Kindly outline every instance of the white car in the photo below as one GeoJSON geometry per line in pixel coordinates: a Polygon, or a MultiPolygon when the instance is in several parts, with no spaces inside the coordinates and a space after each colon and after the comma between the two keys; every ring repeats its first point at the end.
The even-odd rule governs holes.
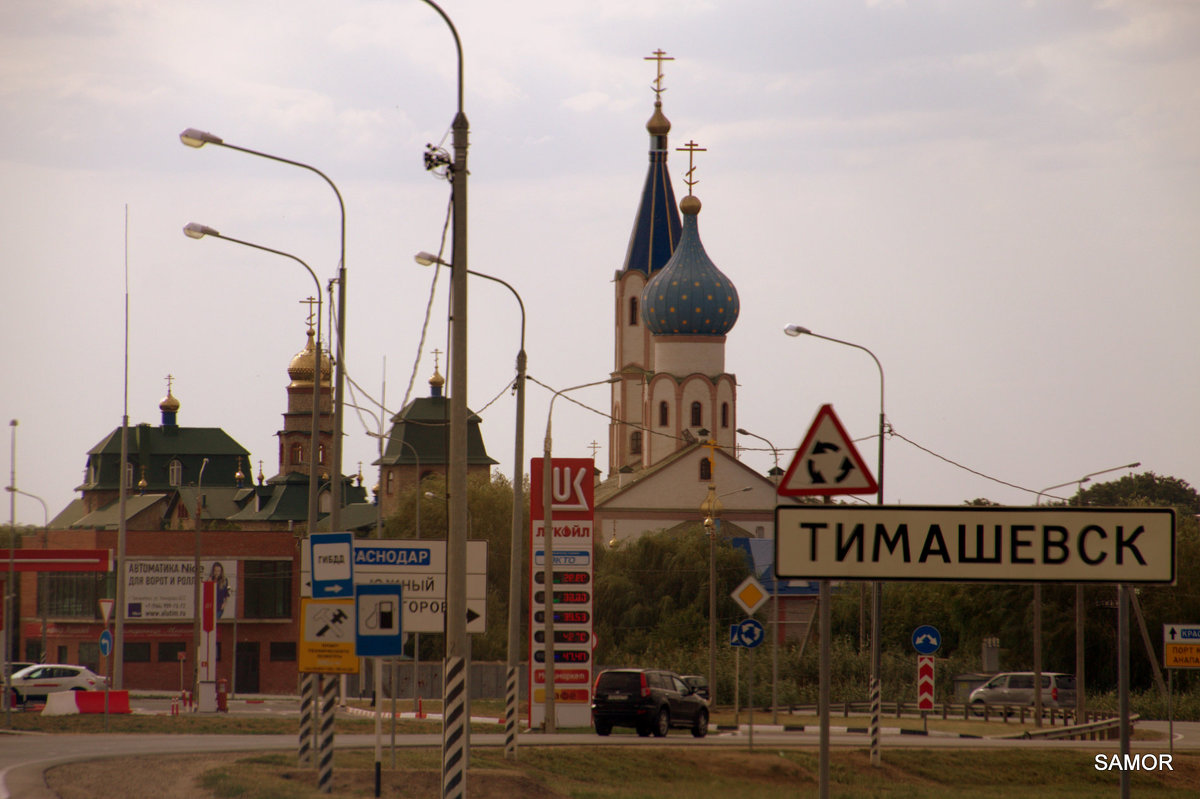
{"type": "Polygon", "coordinates": [[[36,664],[17,671],[11,677],[14,703],[18,704],[34,699],[44,700],[49,693],[71,690],[103,690],[106,685],[106,679],[85,667],[61,664],[36,664]]]}

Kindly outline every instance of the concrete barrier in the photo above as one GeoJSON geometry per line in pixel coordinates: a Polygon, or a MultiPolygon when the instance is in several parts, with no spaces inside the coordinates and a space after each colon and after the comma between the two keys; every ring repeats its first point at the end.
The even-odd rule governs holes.
{"type": "Polygon", "coordinates": [[[108,712],[114,714],[127,714],[131,713],[128,690],[111,690],[109,691],[66,691],[49,694],[42,715],[99,714],[105,713],[105,694],[108,693],[108,712]]]}

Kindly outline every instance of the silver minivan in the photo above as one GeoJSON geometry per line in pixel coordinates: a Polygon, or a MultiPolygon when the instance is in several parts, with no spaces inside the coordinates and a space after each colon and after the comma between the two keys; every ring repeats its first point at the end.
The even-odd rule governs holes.
{"type": "MultiPolygon", "coordinates": [[[[973,708],[981,710],[983,705],[996,706],[1033,706],[1035,672],[1010,672],[998,674],[970,693],[969,702],[973,708]]],[[[1076,700],[1076,681],[1074,675],[1051,672],[1042,672],[1041,677],[1043,707],[1073,707],[1076,700]]]]}

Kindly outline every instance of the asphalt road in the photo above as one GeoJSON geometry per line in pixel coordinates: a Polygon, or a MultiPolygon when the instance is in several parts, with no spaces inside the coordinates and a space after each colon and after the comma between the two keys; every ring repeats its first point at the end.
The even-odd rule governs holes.
{"type": "MultiPolygon", "coordinates": [[[[106,757],[236,751],[295,750],[297,743],[295,735],[143,735],[131,734],[63,735],[0,733],[0,799],[57,799],[45,787],[42,775],[47,768],[69,762],[106,757]]],[[[1040,749],[1049,748],[1117,751],[1118,741],[1061,741],[884,734],[882,749],[902,748],[1040,749]]],[[[641,739],[634,735],[615,734],[604,738],[593,735],[524,733],[520,739],[521,745],[654,746],[708,746],[747,747],[749,741],[744,731],[715,733],[698,740],[686,734],[674,734],[662,739],[641,739]]],[[[816,746],[819,738],[816,729],[793,733],[756,725],[754,736],[755,747],[784,746],[816,746]]],[[[1174,751],[1200,752],[1200,722],[1175,723],[1174,751]]],[[[297,715],[295,702],[272,700],[259,706],[231,707],[233,713],[297,715]]],[[[408,747],[440,747],[442,737],[437,733],[399,736],[398,744],[408,747]]],[[[864,747],[868,743],[866,734],[831,731],[831,745],[841,747],[864,747]]],[[[337,748],[370,748],[375,744],[373,735],[337,735],[337,748]]],[[[1165,740],[1132,742],[1133,752],[1166,753],[1170,744],[1165,740]]],[[[503,746],[503,734],[477,734],[472,736],[473,746],[503,746]]],[[[1138,728],[1167,732],[1168,722],[1138,722],[1138,728]]],[[[385,730],[384,747],[390,740],[385,730]]],[[[138,701],[139,706],[153,709],[138,701]]]]}

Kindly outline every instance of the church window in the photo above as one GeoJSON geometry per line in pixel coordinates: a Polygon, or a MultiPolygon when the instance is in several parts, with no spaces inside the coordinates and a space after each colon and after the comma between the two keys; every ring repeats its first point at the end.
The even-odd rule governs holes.
{"type": "Polygon", "coordinates": [[[330,491],[323,491],[319,494],[318,503],[318,509],[320,513],[327,514],[331,513],[332,509],[332,499],[330,491]]]}
{"type": "Polygon", "coordinates": [[[691,415],[691,427],[698,427],[702,425],[702,406],[700,402],[693,402],[690,409],[691,415]]]}
{"type": "Polygon", "coordinates": [[[299,443],[292,443],[290,451],[290,463],[293,465],[301,464],[304,460],[303,451],[303,445],[299,443]]]}
{"type": "Polygon", "coordinates": [[[637,326],[639,322],[639,310],[637,297],[631,297],[629,301],[629,318],[628,322],[629,326],[637,326]]]}
{"type": "Polygon", "coordinates": [[[125,471],[124,480],[126,488],[132,488],[134,484],[134,468],[133,464],[127,462],[125,465],[125,471]]]}
{"type": "Polygon", "coordinates": [[[729,428],[729,402],[724,402],[721,406],[721,428],[729,428]]]}
{"type": "Polygon", "coordinates": [[[386,478],[386,494],[391,496],[394,492],[395,473],[392,471],[388,471],[386,478]]]}
{"type": "Polygon", "coordinates": [[[630,454],[639,455],[642,453],[642,431],[635,431],[631,433],[630,442],[630,454]]]}
{"type": "Polygon", "coordinates": [[[320,465],[326,465],[326,448],[323,443],[319,445],[319,459],[318,461],[320,465]]]}
{"type": "Polygon", "coordinates": [[[669,417],[669,407],[667,401],[662,401],[659,405],[659,425],[664,427],[668,425],[669,417]]]}
{"type": "Polygon", "coordinates": [[[699,480],[708,481],[712,479],[712,464],[709,458],[706,457],[701,459],[699,467],[699,480]]]}
{"type": "Polygon", "coordinates": [[[173,487],[178,487],[182,485],[182,463],[177,459],[172,459],[169,465],[168,469],[169,485],[173,487]]]}

